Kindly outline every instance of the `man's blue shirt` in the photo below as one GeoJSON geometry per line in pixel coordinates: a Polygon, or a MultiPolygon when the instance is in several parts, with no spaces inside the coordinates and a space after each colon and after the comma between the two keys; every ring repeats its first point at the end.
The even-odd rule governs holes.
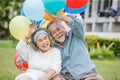
{"type": "Polygon", "coordinates": [[[54,46],[58,48],[61,52],[62,58],[62,68],[61,73],[65,74],[65,72],[70,72],[75,79],[75,80],[79,80],[84,73],[88,72],[94,68],[95,68],[95,66],[93,62],[91,60],[89,56],[88,50],[86,44],[84,37],[84,33],[83,26],[82,22],[78,19],[77,19],[74,17],[72,17],[73,21],[66,24],[68,24],[68,25],[71,29],[72,30],[68,32],[66,38],[65,42],[64,47],[62,47],[57,43],[54,44],[54,46]]]}

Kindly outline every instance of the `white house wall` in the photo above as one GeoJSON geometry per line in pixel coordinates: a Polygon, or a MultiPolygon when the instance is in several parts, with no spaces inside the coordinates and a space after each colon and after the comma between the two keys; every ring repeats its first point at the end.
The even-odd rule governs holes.
{"type": "MultiPolygon", "coordinates": [[[[98,14],[98,7],[99,3],[101,7],[100,6],[100,11],[102,11],[104,7],[103,4],[104,6],[104,0],[100,0],[101,1],[101,5],[99,2],[99,0],[93,0],[92,1],[92,10],[91,8],[92,13],[89,12],[89,8],[85,11],[84,16],[84,27],[86,32],[116,32],[120,33],[120,17],[119,19],[120,15],[119,17],[117,15],[118,20],[117,24],[116,21],[114,17],[100,17],[96,14],[98,14]],[[90,15],[92,16],[89,16],[90,15]]],[[[112,7],[114,8],[118,7],[118,6],[119,3],[120,4],[120,3],[117,2],[119,2],[119,0],[112,0],[113,2],[112,3],[112,7]]],[[[108,0],[108,2],[111,1],[111,0],[108,0]]]]}

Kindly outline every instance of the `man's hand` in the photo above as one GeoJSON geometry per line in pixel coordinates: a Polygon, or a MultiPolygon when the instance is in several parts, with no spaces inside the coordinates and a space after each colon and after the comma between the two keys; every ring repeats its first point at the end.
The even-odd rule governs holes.
{"type": "Polygon", "coordinates": [[[72,18],[66,15],[60,14],[52,15],[54,14],[49,14],[52,18],[60,20],[67,22],[71,22],[72,20],[72,18]]]}

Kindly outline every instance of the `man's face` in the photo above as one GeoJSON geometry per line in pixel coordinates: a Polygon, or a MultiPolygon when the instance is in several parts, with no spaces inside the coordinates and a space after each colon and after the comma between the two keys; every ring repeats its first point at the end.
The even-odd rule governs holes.
{"type": "Polygon", "coordinates": [[[49,26],[48,30],[55,41],[59,43],[63,43],[65,40],[66,36],[66,32],[63,26],[56,22],[53,22],[55,23],[51,23],[53,24],[49,26]]]}

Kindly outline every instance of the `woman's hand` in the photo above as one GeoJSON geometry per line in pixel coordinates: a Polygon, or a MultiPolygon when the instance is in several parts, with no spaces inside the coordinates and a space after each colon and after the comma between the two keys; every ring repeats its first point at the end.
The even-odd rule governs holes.
{"type": "Polygon", "coordinates": [[[46,77],[39,79],[42,80],[52,80],[46,77]]]}
{"type": "Polygon", "coordinates": [[[54,69],[50,69],[45,76],[42,76],[44,77],[39,80],[52,80],[52,78],[56,76],[56,71],[54,69]]]}
{"type": "Polygon", "coordinates": [[[33,21],[33,23],[29,25],[28,35],[29,33],[30,35],[30,36],[36,31],[36,27],[34,23],[33,21]]]}
{"type": "Polygon", "coordinates": [[[33,21],[29,26],[28,32],[25,34],[22,40],[26,42],[29,40],[32,35],[36,30],[36,27],[33,21]]]}

